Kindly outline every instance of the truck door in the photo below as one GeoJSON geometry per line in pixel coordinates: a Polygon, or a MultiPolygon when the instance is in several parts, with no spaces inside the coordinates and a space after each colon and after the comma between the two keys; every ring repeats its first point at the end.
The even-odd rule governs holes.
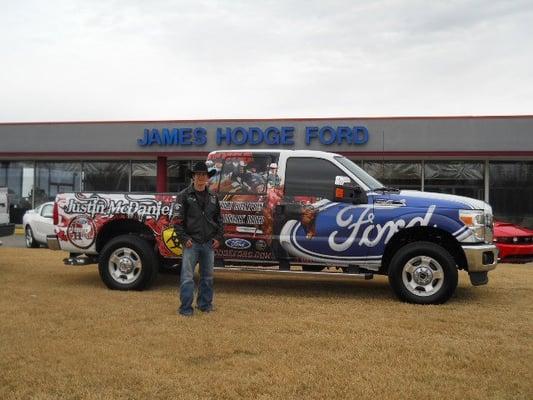
{"type": "MultiPolygon", "coordinates": [[[[337,176],[347,176],[345,172],[332,162],[328,160],[309,157],[289,157],[286,162],[283,200],[277,210],[276,218],[279,222],[279,242],[286,253],[281,252],[277,255],[281,259],[285,257],[310,260],[316,263],[331,265],[354,265],[365,264],[367,253],[367,248],[359,244],[363,229],[361,229],[372,208],[365,196],[365,204],[355,204],[351,202],[335,201],[335,182],[337,176]]],[[[349,181],[351,185],[355,187],[356,183],[349,181]]]]}
{"type": "Polygon", "coordinates": [[[268,188],[272,186],[273,178],[273,167],[277,165],[278,155],[274,153],[230,152],[214,153],[208,160],[208,163],[216,168],[217,172],[210,180],[210,189],[218,194],[225,233],[225,241],[216,253],[218,257],[223,258],[227,261],[250,262],[272,261],[270,246],[273,207],[269,206],[268,188]]]}

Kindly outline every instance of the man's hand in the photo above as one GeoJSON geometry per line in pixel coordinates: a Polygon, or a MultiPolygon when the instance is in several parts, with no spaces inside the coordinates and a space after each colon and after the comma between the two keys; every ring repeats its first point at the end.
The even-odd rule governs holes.
{"type": "Polygon", "coordinates": [[[220,242],[218,240],[214,239],[213,238],[212,247],[213,249],[217,249],[220,245],[220,242]]]}
{"type": "Polygon", "coordinates": [[[193,243],[191,239],[189,239],[185,244],[185,245],[187,248],[191,248],[193,245],[193,243]]]}

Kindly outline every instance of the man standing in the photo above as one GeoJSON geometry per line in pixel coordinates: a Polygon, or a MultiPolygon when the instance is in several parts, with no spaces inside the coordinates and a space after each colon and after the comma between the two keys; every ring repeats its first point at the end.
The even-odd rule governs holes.
{"type": "Polygon", "coordinates": [[[182,221],[174,227],[183,248],[182,263],[180,281],[180,295],[181,305],[178,311],[181,315],[189,316],[193,314],[194,281],[193,277],[196,264],[199,263],[200,269],[200,279],[197,298],[197,308],[203,312],[213,311],[213,284],[214,250],[219,247],[223,237],[223,226],[218,198],[207,189],[209,178],[215,174],[216,170],[208,171],[207,165],[203,162],[197,162],[190,173],[192,178],[192,184],[177,195],[176,203],[177,218],[182,221]]]}

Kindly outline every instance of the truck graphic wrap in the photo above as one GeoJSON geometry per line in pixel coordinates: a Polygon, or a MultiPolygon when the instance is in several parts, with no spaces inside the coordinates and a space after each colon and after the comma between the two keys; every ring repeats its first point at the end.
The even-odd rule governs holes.
{"type": "Polygon", "coordinates": [[[217,172],[210,180],[209,189],[219,195],[222,216],[225,228],[225,244],[215,252],[217,257],[229,260],[237,260],[248,259],[253,262],[275,262],[276,258],[272,251],[272,245],[274,225],[274,208],[281,201],[282,193],[282,182],[277,172],[277,165],[278,157],[274,154],[254,154],[250,152],[222,152],[213,157],[208,157],[207,163],[208,167],[215,168],[217,172]]]}
{"type": "MultiPolygon", "coordinates": [[[[387,196],[396,203],[373,205],[376,195],[369,198],[370,203],[363,205],[351,205],[310,197],[298,197],[284,200],[293,206],[293,212],[275,215],[276,206],[280,206],[283,187],[280,183],[269,195],[239,194],[224,194],[220,202],[225,226],[226,240],[216,252],[218,258],[239,259],[245,257],[252,260],[277,261],[277,255],[272,252],[272,242],[278,241],[289,256],[301,262],[326,262],[344,265],[359,263],[377,264],[380,260],[386,244],[399,230],[417,226],[430,226],[452,232],[458,240],[465,240],[471,233],[458,218],[456,208],[450,208],[450,198],[458,205],[458,200],[445,195],[422,208],[408,195],[387,196]],[[274,232],[276,222],[282,225],[274,232]]],[[[66,231],[60,231],[59,238],[77,248],[88,251],[95,251],[94,244],[96,233],[108,222],[123,219],[134,219],[147,225],[155,235],[159,250],[163,256],[173,258],[182,256],[182,249],[172,224],[180,222],[174,217],[175,195],[155,195],[113,194],[105,195],[76,193],[74,197],[59,203],[61,225],[66,226],[66,231]]],[[[471,208],[470,204],[460,203],[464,207],[471,208]]],[[[381,201],[385,196],[377,196],[381,201]]]]}
{"type": "Polygon", "coordinates": [[[66,197],[58,194],[57,202],[59,218],[57,226],[67,228],[57,230],[58,239],[62,242],[66,249],[73,251],[77,249],[85,250],[87,253],[96,252],[95,243],[96,233],[101,231],[104,226],[110,222],[122,220],[133,220],[143,223],[152,231],[157,242],[158,248],[162,255],[168,257],[175,257],[181,255],[181,247],[176,239],[172,225],[176,221],[174,217],[175,195],[96,194],[92,193],[76,193],[72,196],[66,197]]]}
{"type": "Polygon", "coordinates": [[[300,216],[285,223],[280,233],[280,241],[284,249],[290,254],[297,257],[312,260],[316,262],[333,263],[341,265],[364,264],[370,269],[376,269],[379,265],[386,246],[393,236],[403,229],[427,226],[450,233],[459,241],[465,241],[473,234],[459,219],[457,205],[471,210],[475,205],[470,201],[464,202],[459,196],[443,195],[438,197],[431,196],[431,203],[420,204],[417,198],[412,197],[412,191],[402,191],[398,194],[390,195],[369,195],[369,204],[355,205],[324,200],[302,207],[300,216]],[[314,214],[312,227],[306,226],[306,214],[314,214]]]}
{"type": "MultiPolygon", "coordinates": [[[[488,283],[487,272],[496,267],[498,252],[492,241],[492,208],[483,201],[459,196],[386,188],[350,160],[337,154],[311,151],[259,150],[255,151],[221,151],[210,153],[206,162],[208,168],[216,170],[207,187],[219,198],[225,236],[215,252],[219,267],[232,272],[236,268],[258,272],[337,273],[368,276],[375,273],[388,275],[392,287],[399,299],[422,304],[436,304],[448,300],[457,286],[457,270],[466,270],[473,285],[480,285],[488,283]]],[[[176,193],[140,194],[130,193],[66,193],[57,195],[54,207],[55,233],[48,246],[70,252],[69,264],[98,263],[101,278],[108,287],[122,290],[141,289],[150,286],[159,267],[178,266],[183,250],[173,227],[181,223],[182,213],[176,200],[176,193]]]]}

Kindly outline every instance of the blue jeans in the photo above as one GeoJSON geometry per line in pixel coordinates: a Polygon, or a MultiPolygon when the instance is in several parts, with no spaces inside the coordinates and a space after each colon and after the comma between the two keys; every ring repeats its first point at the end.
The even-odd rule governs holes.
{"type": "Polygon", "coordinates": [[[194,272],[196,264],[199,263],[200,267],[200,279],[197,300],[197,305],[200,310],[205,311],[212,310],[213,290],[214,252],[212,248],[212,241],[202,244],[193,242],[192,248],[188,248],[184,246],[183,250],[181,271],[180,278],[180,295],[181,305],[179,311],[181,314],[190,315],[194,312],[192,306],[194,294],[194,272]]]}

